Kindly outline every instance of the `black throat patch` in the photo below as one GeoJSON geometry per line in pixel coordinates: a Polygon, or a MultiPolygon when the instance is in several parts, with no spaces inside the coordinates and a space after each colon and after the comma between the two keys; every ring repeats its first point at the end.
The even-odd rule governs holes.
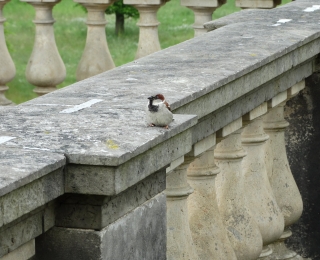
{"type": "Polygon", "coordinates": [[[148,108],[150,112],[158,112],[159,106],[157,105],[153,105],[153,100],[150,100],[149,103],[148,108]]]}

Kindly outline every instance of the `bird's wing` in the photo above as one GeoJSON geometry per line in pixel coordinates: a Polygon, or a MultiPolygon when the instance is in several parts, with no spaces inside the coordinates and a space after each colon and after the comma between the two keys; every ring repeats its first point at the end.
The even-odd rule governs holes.
{"type": "Polygon", "coordinates": [[[168,102],[166,101],[164,101],[164,103],[169,111],[171,111],[171,108],[168,102]]]}

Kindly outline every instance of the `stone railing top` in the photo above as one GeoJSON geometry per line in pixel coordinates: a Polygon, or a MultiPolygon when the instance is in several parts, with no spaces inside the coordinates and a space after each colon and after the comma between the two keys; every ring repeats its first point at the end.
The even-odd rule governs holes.
{"type": "MultiPolygon", "coordinates": [[[[108,99],[87,99],[96,102],[100,102],[77,111],[75,107],[63,106],[35,106],[25,105],[17,107],[10,107],[0,110],[0,118],[2,118],[0,130],[1,136],[4,128],[11,136],[15,138],[2,144],[8,147],[14,147],[29,150],[35,150],[50,151],[67,155],[69,163],[74,163],[94,165],[102,165],[117,166],[142,153],[162,142],[192,126],[197,122],[196,116],[184,115],[175,115],[173,123],[170,124],[170,129],[147,127],[144,121],[144,116],[145,112],[141,110],[119,109],[116,108],[112,109],[107,107],[108,99]]],[[[81,98],[77,101],[81,103],[81,98]]]]}
{"type": "MultiPolygon", "coordinates": [[[[304,46],[320,37],[319,10],[305,13],[304,9],[317,5],[317,1],[291,3],[280,9],[287,11],[285,17],[272,10],[265,12],[269,20],[257,23],[253,21],[245,23],[232,24],[125,65],[25,103],[20,106],[0,109],[0,136],[12,136],[16,138],[4,143],[0,147],[11,147],[23,149],[41,149],[65,154],[69,162],[83,164],[116,166],[127,161],[154,146],[187,129],[196,124],[196,116],[177,115],[169,130],[147,127],[144,121],[144,112],[147,102],[147,97],[158,92],[164,94],[176,113],[196,115],[201,119],[215,111],[243,96],[295,67],[316,56],[319,52],[318,48],[307,46],[305,51],[298,47],[304,46]],[[270,19],[275,23],[280,19],[289,18],[295,12],[305,15],[305,22],[294,19],[278,26],[271,26],[270,19]]],[[[241,110],[242,114],[249,112],[252,107],[247,106],[241,110]]],[[[214,131],[225,126],[216,124],[214,131]]]]}
{"type": "MultiPolygon", "coordinates": [[[[64,89],[26,103],[32,105],[47,104],[74,105],[84,102],[91,98],[102,98],[108,100],[106,107],[144,110],[147,96],[156,92],[164,93],[174,110],[181,107],[223,86],[244,75],[269,63],[307,43],[319,37],[318,11],[307,13],[302,10],[318,2],[296,2],[288,4],[281,8],[289,15],[298,11],[307,18],[303,24],[295,19],[280,26],[271,26],[270,21],[256,23],[253,21],[246,24],[234,24],[209,33],[153,54],[146,57],[70,86],[64,89]]],[[[194,113],[201,117],[213,111],[228,103],[222,103],[212,104],[206,113],[202,115],[193,108],[194,113]]],[[[274,25],[278,20],[284,18],[276,13],[276,9],[264,11],[273,19],[274,25]]],[[[252,86],[249,91],[265,82],[257,82],[257,86],[252,86]]],[[[237,93],[232,93],[232,99],[238,98],[237,93]]],[[[270,75],[270,78],[277,75],[270,75]]],[[[188,114],[193,114],[191,110],[188,114]]],[[[240,86],[245,88],[249,86],[240,86]]]]}
{"type": "Polygon", "coordinates": [[[308,23],[315,20],[314,12],[320,11],[316,7],[312,9],[312,5],[316,5],[320,4],[313,0],[300,0],[270,10],[260,9],[248,9],[225,16],[216,20],[211,21],[205,24],[205,28],[210,31],[228,25],[241,22],[260,23],[268,25],[273,26],[279,21],[279,23],[286,23],[286,19],[292,19],[288,22],[299,23],[301,24],[308,23]],[[307,10],[307,8],[311,8],[307,10]]]}
{"type": "MultiPolygon", "coordinates": [[[[24,185],[44,176],[45,175],[65,165],[65,156],[51,153],[42,151],[33,151],[20,149],[8,148],[9,147],[1,148],[0,146],[0,197],[24,185]]],[[[0,140],[1,143],[1,137],[0,140]]]]}

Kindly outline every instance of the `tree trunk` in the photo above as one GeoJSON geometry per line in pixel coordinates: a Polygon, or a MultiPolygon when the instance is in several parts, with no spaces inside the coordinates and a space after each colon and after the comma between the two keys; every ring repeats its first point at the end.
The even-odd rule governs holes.
{"type": "Polygon", "coordinates": [[[116,13],[116,18],[115,33],[118,37],[118,35],[124,33],[124,20],[125,22],[124,14],[122,14],[116,13]]]}

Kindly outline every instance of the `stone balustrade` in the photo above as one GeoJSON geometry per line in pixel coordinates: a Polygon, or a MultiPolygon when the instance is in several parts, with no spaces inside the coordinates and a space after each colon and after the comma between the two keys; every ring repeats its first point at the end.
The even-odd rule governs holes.
{"type": "Polygon", "coordinates": [[[0,258],[6,260],[44,259],[48,260],[127,259],[266,259],[302,259],[296,253],[287,249],[283,241],[291,235],[289,228],[302,214],[302,200],[289,166],[285,149],[284,132],[288,125],[284,118],[284,104],[305,88],[305,80],[317,71],[320,39],[318,20],[319,11],[309,12],[303,10],[317,3],[307,0],[294,2],[281,8],[262,12],[247,10],[207,25],[206,28],[221,28],[114,69],[16,106],[8,106],[0,108],[0,258]],[[158,92],[164,93],[171,105],[175,119],[167,129],[147,126],[144,119],[147,97],[158,92]],[[245,21],[248,12],[263,19],[245,21]],[[292,20],[275,26],[280,17],[292,20]],[[302,16],[305,22],[299,22],[302,16]]]}
{"type": "MultiPolygon", "coordinates": [[[[34,20],[35,28],[35,34],[33,50],[26,68],[26,77],[28,82],[35,86],[34,92],[39,95],[43,95],[56,90],[56,86],[64,81],[66,74],[66,69],[63,61],[56,46],[53,25],[55,21],[52,12],[53,7],[61,1],[20,0],[28,3],[34,7],[36,12],[36,16],[34,20]]],[[[106,21],[104,16],[104,12],[107,7],[112,4],[116,0],[74,0],[74,2],[81,4],[87,9],[87,35],[86,44],[76,72],[76,79],[79,81],[111,69],[116,68],[109,50],[105,30],[106,21]]],[[[165,4],[168,0],[124,0],[124,4],[132,5],[137,8],[140,14],[140,18],[137,24],[140,28],[139,39],[136,55],[136,60],[140,58],[161,50],[158,34],[158,27],[157,12],[159,8],[165,4]]],[[[0,52],[1,56],[0,83],[0,105],[10,105],[13,103],[5,98],[5,91],[9,88],[5,85],[15,77],[15,67],[6,46],[3,30],[3,23],[5,20],[2,14],[3,6],[11,0],[0,0],[0,52]]],[[[189,8],[193,10],[195,17],[194,27],[195,37],[204,34],[208,30],[202,25],[212,20],[212,15],[215,9],[224,4],[226,0],[181,0],[181,5],[189,8]]],[[[241,0],[236,3],[238,7],[247,8],[272,8],[279,4],[276,0],[241,0]]],[[[6,21],[9,23],[13,21],[6,21]]]]}

